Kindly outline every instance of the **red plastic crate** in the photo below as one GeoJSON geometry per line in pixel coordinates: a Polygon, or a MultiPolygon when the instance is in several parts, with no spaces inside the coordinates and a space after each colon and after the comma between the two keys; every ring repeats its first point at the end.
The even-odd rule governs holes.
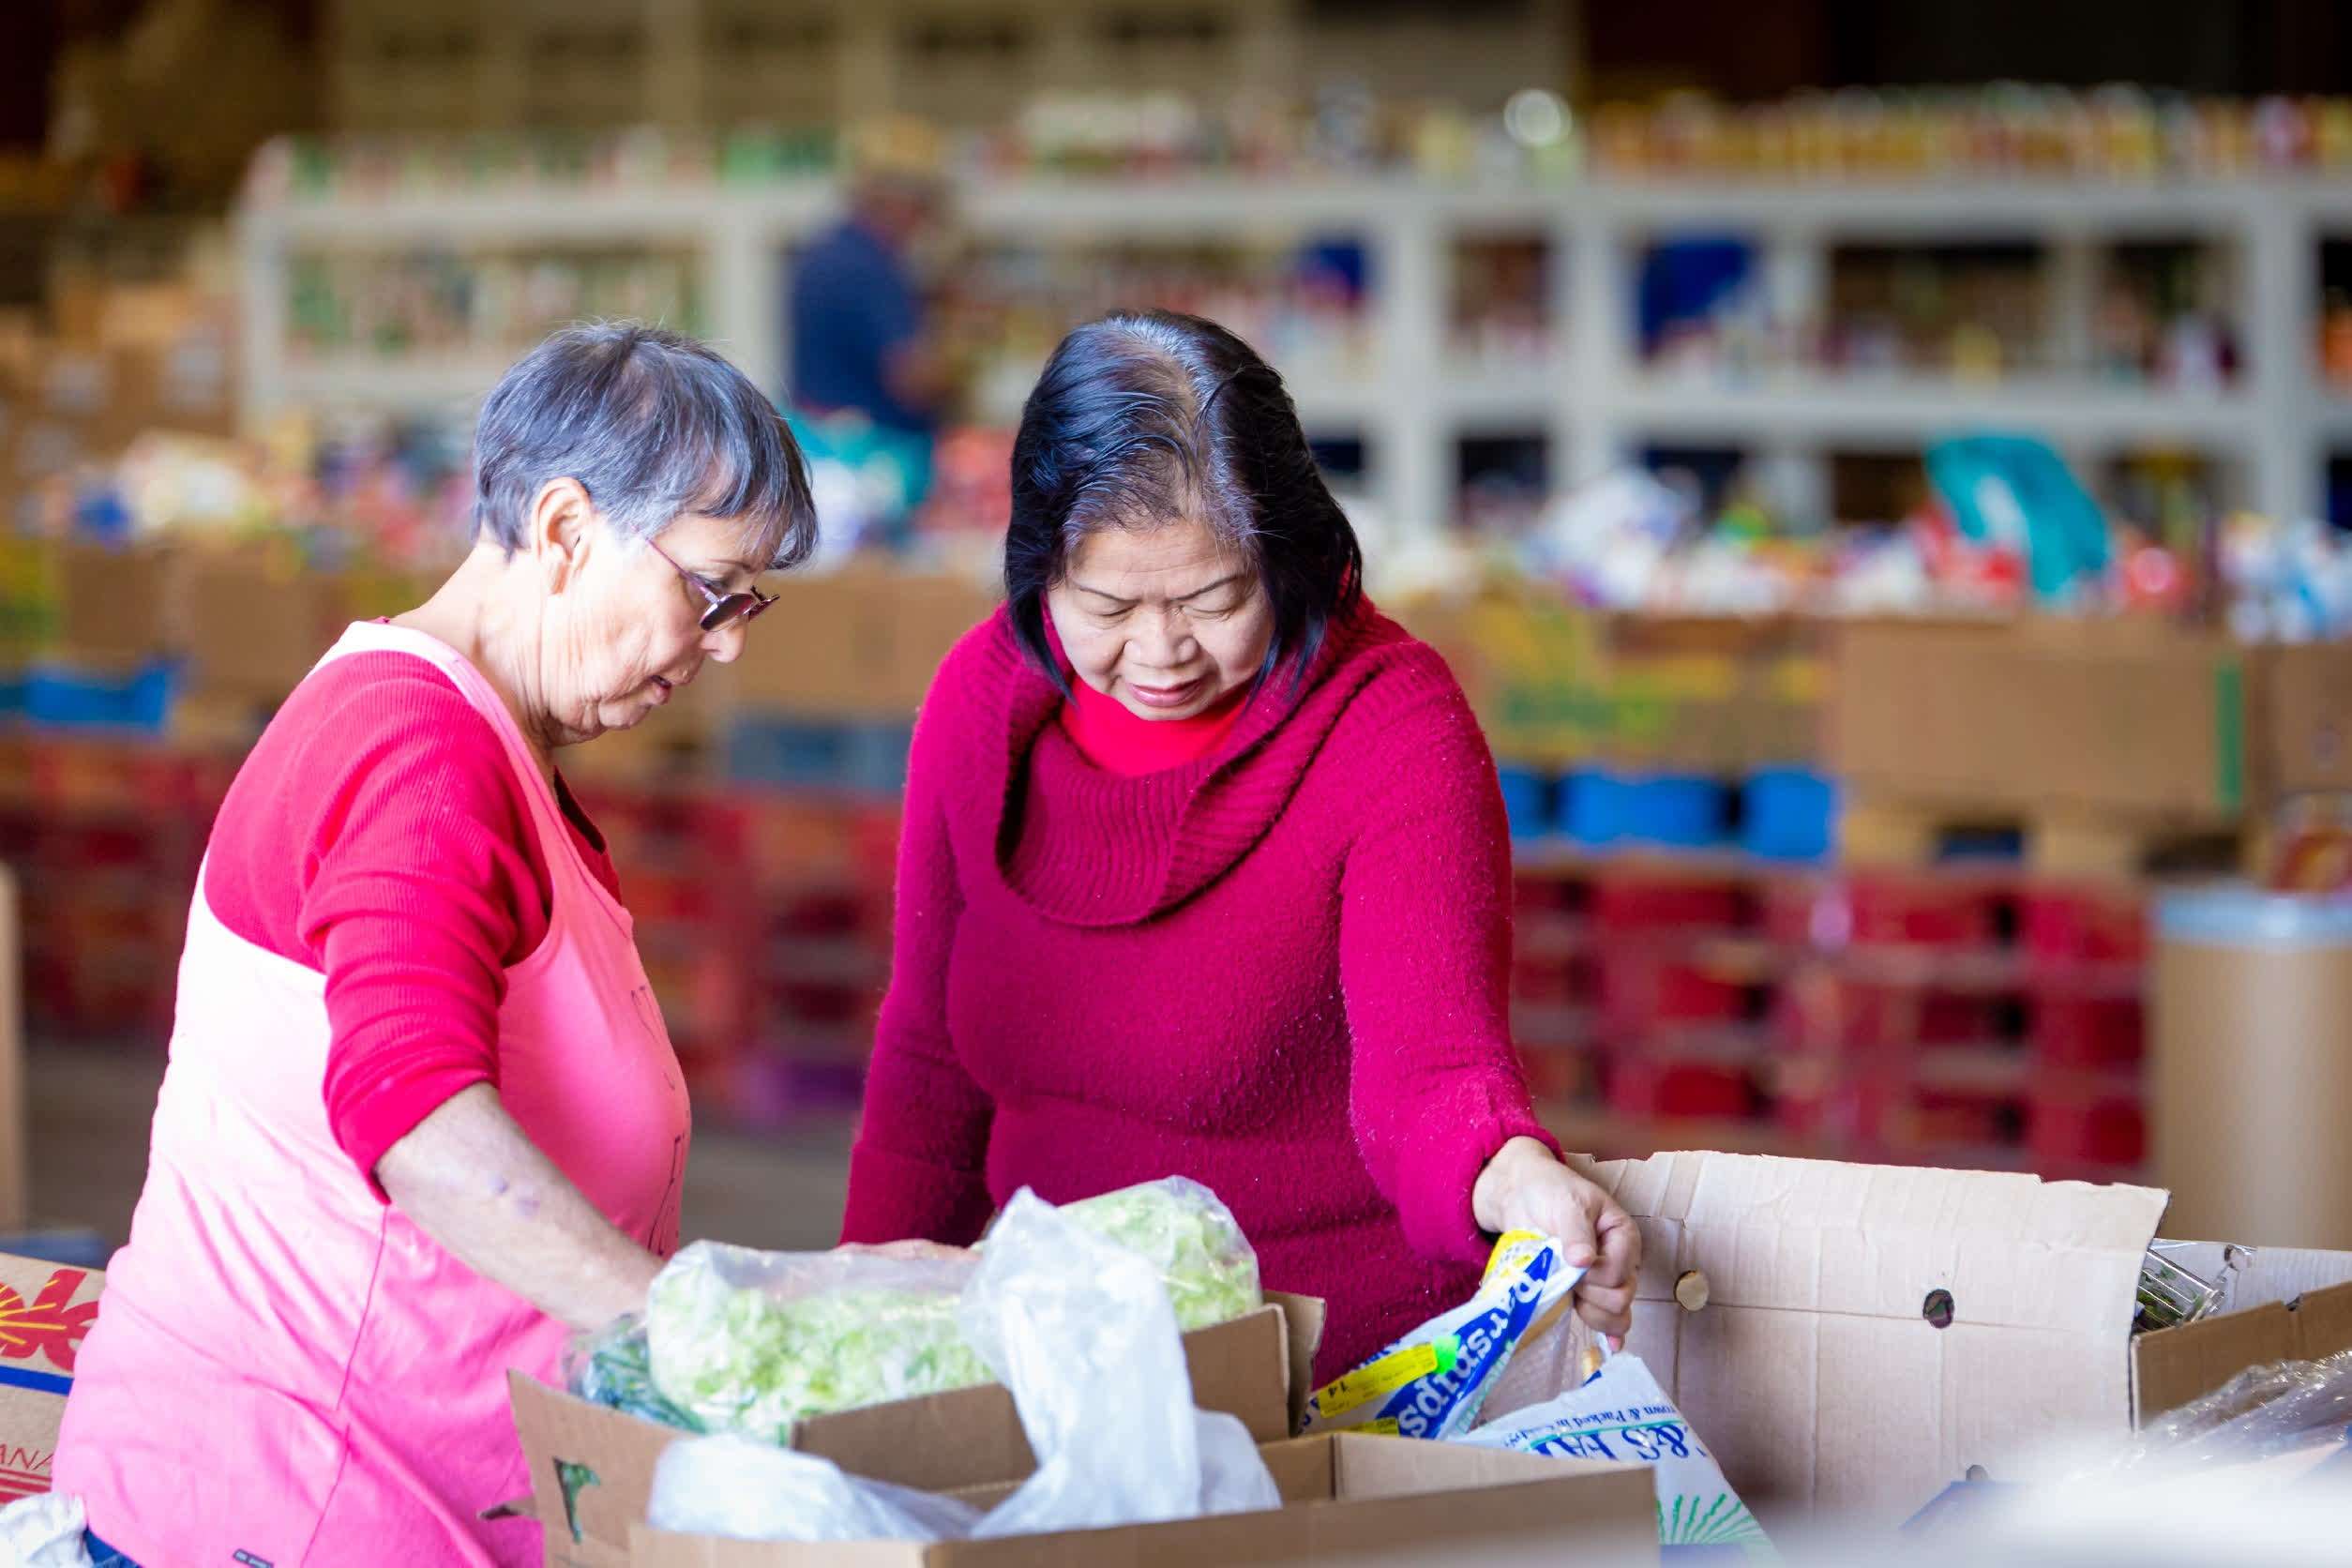
{"type": "Polygon", "coordinates": [[[2057,890],[2029,891],[2022,902],[2021,935],[2026,952],[2037,967],[2060,968],[2080,964],[2133,965],[2145,962],[2148,952],[2148,912],[2145,898],[2133,894],[2101,890],[2057,890]]]}
{"type": "Polygon", "coordinates": [[[1614,1112],[1631,1117],[1743,1120],[1758,1114],[1761,1100],[1751,1076],[1745,1069],[1711,1063],[1643,1061],[1637,1056],[1620,1053],[1613,1062],[1606,1091],[1607,1104],[1614,1112]]]}
{"type": "Polygon", "coordinates": [[[2061,1170],[2090,1167],[2124,1171],[2138,1168],[2148,1155],[2145,1108],[2135,1098],[2119,1092],[2100,1092],[2077,1086],[2058,1085],[2037,1094],[2029,1112],[2029,1145],[2038,1168],[2061,1170]]]}
{"type": "Polygon", "coordinates": [[[1737,884],[1637,873],[1616,873],[1595,880],[1590,900],[1592,916],[1605,944],[1611,936],[1649,931],[1721,930],[1740,927],[1746,905],[1744,891],[1737,884]]]}
{"type": "Polygon", "coordinates": [[[2005,888],[1975,879],[1872,873],[1848,876],[1845,891],[1850,945],[1920,944],[1935,946],[1984,946],[2001,941],[2005,912],[2014,901],[2005,888]]]}
{"type": "Polygon", "coordinates": [[[2070,995],[2058,991],[2035,996],[2030,1040],[2038,1061],[2048,1067],[2075,1069],[2123,1066],[2141,1062],[2146,1048],[2145,1005],[2138,996],[2070,995]]]}

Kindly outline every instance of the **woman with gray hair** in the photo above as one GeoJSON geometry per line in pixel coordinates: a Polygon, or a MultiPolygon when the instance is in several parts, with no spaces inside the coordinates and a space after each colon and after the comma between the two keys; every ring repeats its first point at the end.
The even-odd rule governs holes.
{"type": "Polygon", "coordinates": [[[712,660],[731,661],[767,599],[752,580],[807,556],[815,533],[805,465],[776,413],[731,365],[680,335],[624,323],[560,331],[509,371],[482,407],[476,435],[476,544],[430,601],[391,620],[354,626],[286,701],[238,774],[213,829],[191,912],[145,1189],[79,1364],[53,1470],[57,1488],[84,1500],[98,1562],[525,1563],[539,1560],[536,1526],[478,1515],[530,1487],[505,1408],[508,1369],[553,1379],[565,1334],[634,1310],[678,1236],[678,1193],[689,1139],[686,1098],[601,837],[566,791],[554,753],[640,722],[712,660]]]}

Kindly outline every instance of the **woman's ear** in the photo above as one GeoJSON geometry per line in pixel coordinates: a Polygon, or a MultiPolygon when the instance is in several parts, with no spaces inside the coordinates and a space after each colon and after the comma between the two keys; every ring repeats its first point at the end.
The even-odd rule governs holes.
{"type": "Polygon", "coordinates": [[[540,486],[527,515],[528,545],[549,595],[560,595],[584,566],[594,535],[594,506],[585,490],[575,478],[558,477],[540,486]]]}

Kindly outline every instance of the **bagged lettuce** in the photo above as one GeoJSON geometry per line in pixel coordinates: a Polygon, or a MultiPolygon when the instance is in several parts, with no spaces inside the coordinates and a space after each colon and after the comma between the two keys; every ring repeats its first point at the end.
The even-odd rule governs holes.
{"type": "MultiPolygon", "coordinates": [[[[643,1328],[643,1380],[638,1379],[634,1342],[626,1332],[609,1331],[574,1355],[571,1381],[580,1395],[691,1430],[739,1433],[779,1443],[807,1417],[988,1382],[988,1367],[957,1326],[957,1302],[978,1263],[979,1253],[942,1248],[927,1257],[898,1257],[856,1248],[821,1254],[772,1254],[704,1241],[681,1250],[654,1281],[643,1328]]],[[[1092,1233],[1139,1256],[1153,1266],[1185,1332],[1240,1316],[1261,1304],[1256,1258],[1229,1212],[1206,1187],[1170,1178],[1068,1205],[1062,1213],[1092,1233]]]]}
{"type": "Polygon", "coordinates": [[[1718,1465],[1638,1358],[1621,1353],[1609,1358],[1586,1384],[1472,1431],[1460,1440],[1470,1444],[1573,1458],[1645,1462],[1653,1468],[1661,1544],[1666,1547],[1738,1548],[1752,1558],[1776,1560],[1777,1556],[1757,1522],[1728,1485],[1718,1465]]]}
{"type": "Polygon", "coordinates": [[[1244,1316],[1263,1304],[1257,1257],[1228,1207],[1207,1187],[1184,1178],[1166,1178],[1063,1206],[1059,1212],[1101,1237],[1139,1255],[1158,1269],[1182,1331],[1188,1332],[1244,1316]]]}
{"type": "Polygon", "coordinates": [[[988,1371],[956,1329],[956,1302],[972,1270],[970,1259],[900,1259],[856,1252],[784,1256],[702,1241],[685,1248],[665,1266],[650,1290],[647,1316],[649,1365],[656,1391],[708,1432],[736,1432],[781,1443],[807,1417],[988,1381],[988,1371]]]}
{"type": "Polygon", "coordinates": [[[1360,1428],[1411,1438],[1450,1439],[1470,1431],[1520,1339],[1564,1304],[1586,1271],[1564,1264],[1559,1242],[1524,1231],[1504,1234],[1491,1255],[1480,1287],[1470,1302],[1422,1325],[1363,1365],[1319,1389],[1309,1402],[1304,1431],[1360,1428]]]}

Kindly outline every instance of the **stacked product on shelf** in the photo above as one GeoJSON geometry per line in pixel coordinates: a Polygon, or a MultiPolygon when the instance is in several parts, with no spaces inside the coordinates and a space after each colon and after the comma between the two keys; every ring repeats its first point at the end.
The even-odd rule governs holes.
{"type": "Polygon", "coordinates": [[[1743,859],[1553,855],[1534,856],[1520,867],[1514,1023],[1534,1085],[1559,1124],[1602,1153],[1697,1145],[1870,1161],[2036,1169],[2045,1175],[2112,1179],[2131,1173],[2145,1154],[2140,1080],[2144,895],[2133,886],[2068,883],[2007,869],[1822,872],[1743,859]]]}

